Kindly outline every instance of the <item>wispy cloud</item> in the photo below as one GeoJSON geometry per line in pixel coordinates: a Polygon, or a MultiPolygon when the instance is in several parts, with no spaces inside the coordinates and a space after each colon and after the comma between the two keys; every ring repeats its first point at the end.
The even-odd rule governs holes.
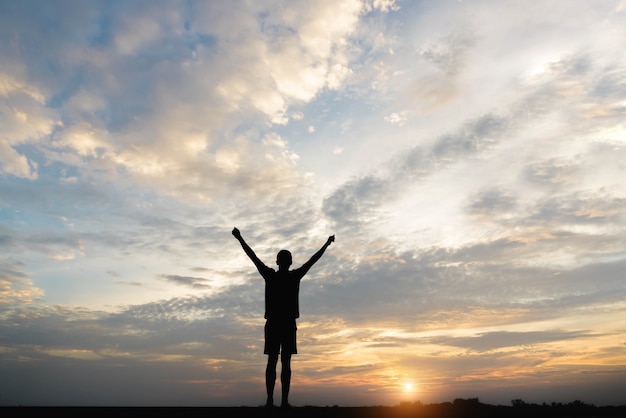
{"type": "Polygon", "coordinates": [[[185,276],[171,275],[161,275],[160,277],[166,281],[184,286],[190,287],[194,289],[207,289],[211,287],[209,284],[210,280],[203,278],[185,276]]]}

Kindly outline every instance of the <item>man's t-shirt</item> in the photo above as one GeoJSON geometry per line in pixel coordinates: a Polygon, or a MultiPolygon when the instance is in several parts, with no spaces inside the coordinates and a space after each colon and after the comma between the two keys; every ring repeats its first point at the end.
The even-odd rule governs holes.
{"type": "Polygon", "coordinates": [[[264,317],[267,319],[294,319],[299,317],[299,290],[300,282],[306,273],[306,269],[302,267],[294,270],[284,271],[276,271],[272,268],[266,267],[261,273],[265,281],[265,313],[264,317]]]}

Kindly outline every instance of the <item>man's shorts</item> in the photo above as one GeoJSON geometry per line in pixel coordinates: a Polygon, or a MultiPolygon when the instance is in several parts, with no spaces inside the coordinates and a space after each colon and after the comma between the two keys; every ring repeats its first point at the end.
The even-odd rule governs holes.
{"type": "Polygon", "coordinates": [[[296,337],[296,333],[297,329],[296,324],[296,319],[290,320],[267,320],[265,326],[265,339],[264,354],[277,354],[281,353],[292,354],[297,354],[296,337]]]}

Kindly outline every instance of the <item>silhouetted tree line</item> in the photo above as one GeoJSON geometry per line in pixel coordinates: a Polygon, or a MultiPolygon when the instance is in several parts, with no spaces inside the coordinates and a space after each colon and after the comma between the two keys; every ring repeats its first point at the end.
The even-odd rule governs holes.
{"type": "Polygon", "coordinates": [[[477,397],[468,399],[456,399],[452,402],[426,405],[419,401],[413,403],[407,402],[400,404],[396,416],[410,418],[464,418],[469,417],[474,418],[519,417],[529,418],[544,417],[548,418],[569,417],[626,417],[626,405],[616,406],[597,406],[577,400],[569,403],[559,403],[553,402],[549,404],[545,403],[540,404],[528,403],[520,399],[513,399],[510,406],[504,405],[493,405],[481,403],[477,397]]]}

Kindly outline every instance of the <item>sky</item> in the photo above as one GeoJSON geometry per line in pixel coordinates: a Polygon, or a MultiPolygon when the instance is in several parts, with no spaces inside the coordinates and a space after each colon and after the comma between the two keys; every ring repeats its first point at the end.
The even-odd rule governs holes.
{"type": "Polygon", "coordinates": [[[296,268],[305,262],[334,234],[337,238],[301,283],[298,355],[294,356],[290,400],[293,405],[392,406],[404,402],[436,403],[475,397],[484,403],[509,405],[514,398],[531,403],[581,401],[598,405],[625,405],[626,363],[626,121],[626,1],[365,0],[133,1],[0,0],[0,405],[171,406],[256,406],[265,403],[263,336],[264,282],[231,233],[235,226],[266,265],[273,266],[279,249],[291,250],[296,268]]]}

